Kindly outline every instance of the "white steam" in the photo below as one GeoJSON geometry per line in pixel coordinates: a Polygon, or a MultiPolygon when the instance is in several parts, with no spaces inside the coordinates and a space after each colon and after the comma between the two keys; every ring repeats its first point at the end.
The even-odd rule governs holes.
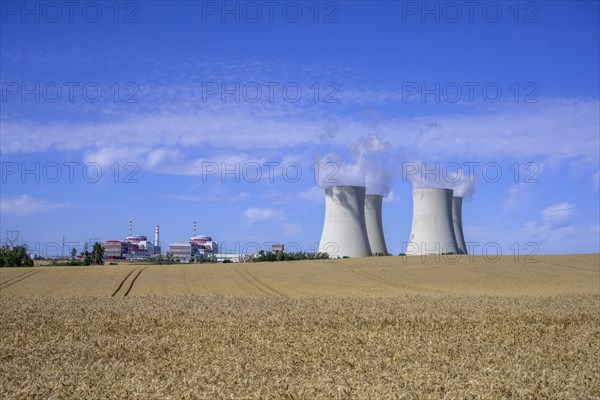
{"type": "Polygon", "coordinates": [[[404,180],[409,182],[413,188],[444,188],[453,189],[453,195],[467,199],[472,198],[475,192],[475,176],[472,174],[468,174],[455,163],[427,163],[419,161],[402,163],[402,172],[404,180]]]}
{"type": "Polygon", "coordinates": [[[317,181],[320,187],[341,186],[345,185],[356,186],[366,186],[366,194],[379,194],[385,196],[389,194],[391,186],[391,176],[389,164],[391,157],[389,153],[392,145],[383,141],[379,136],[371,134],[363,137],[347,146],[352,160],[347,161],[338,153],[330,153],[321,158],[318,162],[317,181]]]}

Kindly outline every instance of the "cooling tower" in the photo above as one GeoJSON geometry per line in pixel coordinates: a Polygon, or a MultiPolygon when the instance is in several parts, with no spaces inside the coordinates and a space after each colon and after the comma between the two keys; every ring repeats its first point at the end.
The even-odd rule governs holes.
{"type": "Polygon", "coordinates": [[[387,255],[387,249],[384,236],[382,224],[382,206],[383,196],[375,194],[366,194],[365,199],[365,222],[370,248],[372,254],[378,253],[382,253],[383,255],[387,255]]]}
{"type": "Polygon", "coordinates": [[[458,253],[463,254],[467,254],[467,250],[464,238],[462,224],[462,197],[454,196],[452,200],[452,215],[454,231],[457,245],[458,249],[458,253]]]}
{"type": "Polygon", "coordinates": [[[417,188],[413,190],[413,214],[412,227],[409,242],[405,253],[409,255],[440,254],[445,253],[458,253],[452,217],[453,189],[426,188],[417,188]]]}
{"type": "Polygon", "coordinates": [[[355,186],[334,186],[325,189],[326,208],[323,229],[318,252],[326,252],[332,257],[365,257],[371,255],[365,222],[365,187],[355,186]]]}

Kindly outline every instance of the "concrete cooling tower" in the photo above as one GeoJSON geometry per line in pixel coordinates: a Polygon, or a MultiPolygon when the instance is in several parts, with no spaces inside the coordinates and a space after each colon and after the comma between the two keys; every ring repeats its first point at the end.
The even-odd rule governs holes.
{"type": "Polygon", "coordinates": [[[462,224],[462,197],[454,196],[452,200],[452,215],[454,231],[457,245],[458,249],[458,253],[463,254],[467,254],[467,250],[464,238],[462,224]]]}
{"type": "Polygon", "coordinates": [[[406,251],[406,255],[417,255],[451,253],[458,253],[452,217],[453,189],[426,188],[415,188],[413,191],[413,214],[412,227],[409,241],[406,251]]]}
{"type": "Polygon", "coordinates": [[[382,206],[383,196],[375,194],[366,194],[365,201],[365,222],[370,248],[372,254],[381,253],[387,256],[387,249],[384,236],[382,224],[382,206]]]}
{"type": "Polygon", "coordinates": [[[333,186],[325,189],[326,208],[323,229],[318,252],[326,252],[332,257],[363,257],[370,256],[371,252],[365,224],[365,187],[355,186],[333,186]]]}

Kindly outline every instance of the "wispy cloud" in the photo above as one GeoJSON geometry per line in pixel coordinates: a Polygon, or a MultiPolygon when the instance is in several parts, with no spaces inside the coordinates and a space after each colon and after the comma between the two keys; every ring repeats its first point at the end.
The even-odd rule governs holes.
{"type": "Polygon", "coordinates": [[[298,198],[314,202],[323,202],[324,200],[324,193],[323,189],[317,186],[314,186],[307,190],[298,194],[298,198]]]}
{"type": "Polygon", "coordinates": [[[573,204],[566,202],[561,203],[547,207],[542,211],[542,215],[544,222],[545,226],[549,228],[561,227],[567,225],[572,222],[575,213],[573,204]]]}
{"type": "Polygon", "coordinates": [[[255,208],[251,207],[246,210],[244,214],[249,224],[279,220],[283,219],[283,211],[281,210],[270,208],[255,208]]]}
{"type": "MultiPolygon", "coordinates": [[[[323,132],[323,127],[334,122],[339,126],[340,134],[333,137],[331,145],[342,145],[360,138],[373,127],[370,122],[347,113],[336,114],[316,112],[309,108],[290,108],[288,104],[273,104],[266,108],[257,108],[247,104],[224,104],[208,105],[200,103],[202,107],[184,106],[178,110],[130,113],[102,121],[77,121],[57,120],[40,122],[23,118],[0,121],[3,134],[1,139],[2,153],[21,153],[57,150],[81,150],[100,158],[106,158],[117,149],[128,149],[115,152],[125,157],[144,157],[148,164],[160,167],[170,154],[177,154],[178,149],[220,150],[222,154],[252,153],[256,151],[287,150],[301,146],[317,146],[314,139],[323,132]],[[161,153],[150,153],[155,149],[162,149],[161,153]],[[140,143],[145,151],[140,155],[140,143]]],[[[519,107],[509,104],[473,112],[432,117],[390,118],[378,122],[378,134],[392,145],[395,150],[405,150],[414,159],[467,157],[466,150],[476,142],[478,157],[482,159],[509,157],[518,159],[571,158],[576,154],[591,161],[597,160],[599,101],[591,99],[567,98],[556,99],[546,98],[537,103],[519,107]],[[576,118],[564,119],[563,115],[572,115],[576,118]]],[[[178,173],[189,174],[189,168],[182,168],[178,173]]],[[[187,157],[191,162],[198,157],[187,157]]],[[[186,104],[191,101],[179,100],[186,104]]]]}
{"type": "Polygon", "coordinates": [[[37,200],[27,195],[22,195],[17,197],[6,197],[0,199],[0,210],[2,214],[9,216],[27,216],[34,213],[47,211],[68,206],[71,204],[65,203],[55,203],[42,200],[37,200]]]}
{"type": "Polygon", "coordinates": [[[176,194],[168,194],[162,195],[159,197],[170,199],[192,202],[213,202],[232,201],[232,202],[245,200],[250,197],[249,193],[245,192],[240,192],[240,193],[229,195],[231,194],[210,195],[200,196],[196,195],[176,194]]]}

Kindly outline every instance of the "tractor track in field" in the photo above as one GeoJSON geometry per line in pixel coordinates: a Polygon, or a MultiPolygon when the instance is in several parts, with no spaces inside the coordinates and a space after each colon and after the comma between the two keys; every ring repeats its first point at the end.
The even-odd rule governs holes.
{"type": "Polygon", "coordinates": [[[147,267],[145,267],[138,271],[138,272],[132,280],[129,287],[125,293],[124,296],[126,298],[132,289],[134,284],[139,277],[140,275],[147,267]]]}
{"type": "Polygon", "coordinates": [[[257,289],[262,293],[268,295],[276,295],[278,296],[287,297],[286,295],[272,288],[264,283],[249,272],[247,271],[242,272],[239,268],[234,267],[237,273],[247,282],[252,286],[257,289]]]}
{"type": "Polygon", "coordinates": [[[0,289],[4,289],[22,281],[25,279],[30,277],[42,271],[29,271],[18,276],[0,284],[0,289]]]}
{"type": "Polygon", "coordinates": [[[414,290],[414,289],[393,281],[371,274],[364,270],[350,267],[345,269],[358,275],[362,276],[375,282],[383,283],[385,285],[391,286],[406,290],[414,290]]]}
{"type": "Polygon", "coordinates": [[[21,274],[17,275],[17,276],[7,280],[8,281],[2,282],[0,282],[0,286],[1,286],[10,282],[16,279],[17,279],[22,276],[28,274],[30,274],[34,271],[28,270],[30,271],[26,271],[21,274]]]}
{"type": "Polygon", "coordinates": [[[352,268],[348,268],[346,269],[356,274],[367,278],[373,281],[374,281],[388,285],[405,289],[407,288],[395,282],[376,276],[365,271],[360,269],[352,268]]]}
{"type": "Polygon", "coordinates": [[[140,268],[135,268],[131,270],[120,283],[118,287],[113,293],[110,297],[114,297],[121,289],[127,280],[135,271],[139,269],[140,268]]]}
{"type": "Polygon", "coordinates": [[[284,293],[278,290],[267,284],[263,281],[248,271],[245,272],[253,279],[268,290],[280,296],[285,297],[289,297],[284,293]]]}
{"type": "Polygon", "coordinates": [[[346,269],[356,274],[376,282],[382,283],[386,285],[410,291],[415,291],[426,290],[433,293],[446,294],[444,291],[431,289],[432,288],[425,288],[417,286],[406,285],[383,278],[367,272],[361,269],[360,269],[350,267],[346,269]]]}

